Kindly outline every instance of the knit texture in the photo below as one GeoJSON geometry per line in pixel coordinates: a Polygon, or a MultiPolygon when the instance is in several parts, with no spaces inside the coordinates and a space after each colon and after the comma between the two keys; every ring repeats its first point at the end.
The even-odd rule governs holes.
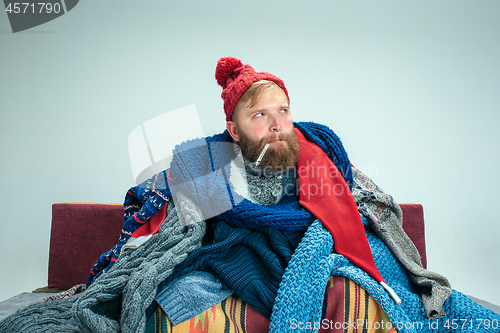
{"type": "MultiPolygon", "coordinates": [[[[221,239],[211,249],[218,251],[230,242],[246,242],[245,247],[253,247],[263,258],[256,267],[266,261],[272,268],[281,265],[281,273],[270,271],[261,277],[262,281],[272,281],[273,288],[278,275],[284,275],[273,309],[272,324],[275,331],[284,332],[291,316],[297,319],[317,319],[321,309],[319,298],[323,299],[326,277],[330,274],[345,276],[357,282],[379,302],[394,323],[417,320],[426,320],[425,304],[438,305],[442,302],[447,318],[496,319],[495,313],[473,304],[469,299],[454,291],[449,299],[438,291],[447,289],[445,281],[424,270],[410,276],[404,265],[409,265],[417,260],[396,242],[391,243],[391,237],[397,234],[397,209],[392,207],[375,188],[369,191],[361,186],[360,194],[354,198],[365,218],[367,238],[373,252],[376,265],[387,282],[404,301],[398,308],[382,287],[363,271],[338,254],[330,253],[333,243],[327,230],[318,222],[313,223],[314,216],[301,207],[293,197],[282,198],[282,204],[263,207],[244,199],[228,211],[215,217],[212,225],[223,226],[208,230],[221,239]],[[262,236],[257,231],[280,233],[284,235],[307,229],[308,233],[295,253],[298,259],[289,259],[288,268],[276,257],[269,256],[259,241],[262,236]],[[385,238],[398,258],[394,257],[389,249],[377,235],[389,234],[390,238],[385,238]],[[304,298],[293,300],[294,294],[302,288],[308,291],[301,294],[304,298]],[[422,291],[426,293],[431,301],[423,303],[419,295],[422,291]],[[418,280],[429,281],[431,287],[426,290],[426,284],[418,284],[418,280]],[[267,219],[266,212],[274,213],[274,219],[267,219]],[[283,299],[292,296],[293,303],[283,299]],[[280,213],[278,206],[287,208],[280,213]],[[294,304],[305,304],[301,308],[294,304]],[[315,281],[306,280],[313,276],[315,281]],[[248,225],[249,229],[240,228],[248,225]],[[305,300],[310,295],[314,298],[305,300]]],[[[205,229],[205,223],[194,223],[184,227],[180,225],[176,214],[169,214],[158,234],[136,250],[127,249],[117,258],[121,248],[133,231],[168,202],[171,195],[166,179],[173,179],[176,185],[200,178],[200,183],[194,182],[194,191],[189,198],[194,202],[215,200],[222,194],[228,195],[231,186],[226,182],[218,183],[214,181],[228,178],[224,173],[229,162],[223,151],[210,148],[212,143],[225,142],[230,139],[227,132],[204,140],[207,149],[195,143],[179,157],[174,154],[173,164],[179,163],[177,167],[157,175],[140,186],[131,189],[128,194],[125,221],[119,244],[104,256],[90,278],[92,285],[72,304],[72,299],[31,306],[0,323],[0,332],[87,331],[98,332],[138,332],[143,329],[146,309],[152,302],[158,285],[170,276],[175,267],[181,271],[186,258],[192,254],[207,251],[207,247],[200,248],[205,229]],[[184,167],[190,163],[198,163],[194,169],[184,167]],[[216,171],[221,171],[212,178],[206,176],[216,171]],[[200,171],[200,162],[204,167],[200,171]]],[[[329,148],[342,146],[328,130],[325,134],[319,125],[304,123],[296,125],[307,138],[316,139],[335,164],[355,194],[357,187],[353,186],[353,175],[345,150],[329,148]]],[[[277,249],[291,258],[293,252],[279,245],[277,249]]],[[[239,251],[228,253],[240,259],[239,270],[247,256],[238,257],[239,251]]],[[[250,294],[261,294],[264,299],[270,297],[257,288],[250,294]]],[[[249,286],[235,275],[235,285],[249,286]]],[[[234,193],[233,203],[241,199],[234,193]]],[[[179,150],[187,148],[184,144],[179,150]]]]}
{"type": "Polygon", "coordinates": [[[254,83],[261,80],[266,80],[274,82],[283,90],[289,100],[288,92],[282,80],[272,74],[264,72],[257,72],[249,65],[245,65],[238,59],[231,57],[225,57],[220,59],[217,63],[215,74],[216,81],[223,89],[221,96],[224,101],[224,109],[226,116],[226,121],[230,121],[235,107],[241,97],[250,86],[254,83]]]}
{"type": "Polygon", "coordinates": [[[173,281],[164,288],[159,290],[155,299],[165,312],[174,326],[195,316],[215,305],[221,302],[234,292],[231,290],[227,289],[218,279],[208,272],[195,271],[185,275],[173,281]]]}
{"type": "MultiPolygon", "coordinates": [[[[303,236],[303,232],[279,231],[268,227],[250,231],[243,228],[233,228],[222,222],[211,224],[209,229],[213,227],[213,237],[211,231],[205,236],[206,242],[210,239],[210,243],[192,253],[159,288],[159,294],[156,299],[174,324],[179,322],[179,317],[185,320],[188,314],[194,316],[213,305],[208,298],[206,303],[199,298],[200,292],[189,283],[192,274],[200,274],[201,269],[208,274],[214,274],[229,288],[235,291],[240,298],[262,314],[269,318],[282,274],[293,252],[303,236]],[[241,267],[241,262],[245,262],[245,268],[241,267]],[[191,303],[190,299],[197,299],[191,303]]],[[[252,201],[260,205],[269,205],[281,200],[285,201],[298,195],[296,187],[297,179],[295,170],[291,169],[285,172],[267,172],[257,167],[245,158],[241,166],[234,165],[231,170],[232,174],[236,172],[235,168],[245,168],[248,191],[241,192],[248,192],[252,197],[252,201]],[[284,192],[284,183],[288,191],[284,192]]]]}
{"type": "Polygon", "coordinates": [[[131,188],[127,191],[124,202],[124,221],[117,245],[105,253],[101,255],[92,268],[86,283],[88,286],[102,274],[109,270],[117,260],[120,255],[122,249],[135,230],[144,225],[151,218],[158,213],[163,206],[173,198],[167,184],[167,180],[169,177],[167,170],[165,170],[148,179],[139,185],[131,188]]]}
{"type": "MultiPolygon", "coordinates": [[[[227,130],[220,134],[210,137],[188,141],[176,147],[170,169],[159,173],[141,184],[128,190],[124,203],[125,211],[124,223],[118,244],[100,257],[92,268],[87,282],[88,286],[100,275],[112,267],[120,254],[121,249],[133,232],[159,211],[167,201],[172,199],[172,192],[181,192],[188,196],[203,213],[203,219],[215,217],[231,226],[255,229],[263,227],[272,227],[280,230],[305,231],[315,218],[307,209],[300,205],[298,197],[291,198],[279,205],[261,206],[242,197],[230,186],[228,168],[234,155],[234,143],[227,130]],[[172,184],[174,189],[169,188],[172,184]]],[[[348,185],[352,187],[352,173],[349,159],[340,139],[326,126],[309,122],[299,122],[294,125],[303,133],[306,138],[319,146],[324,150],[340,172],[348,185]]]]}
{"type": "Polygon", "coordinates": [[[418,250],[402,228],[402,213],[401,209],[390,195],[385,193],[368,177],[354,167],[353,168],[353,176],[355,180],[355,184],[352,190],[353,197],[359,210],[371,223],[377,236],[390,248],[392,252],[404,266],[408,271],[413,282],[420,287],[420,291],[425,308],[428,317],[433,319],[445,317],[445,313],[442,308],[443,303],[452,294],[450,284],[446,278],[436,273],[423,268],[418,250]]]}
{"type": "Polygon", "coordinates": [[[0,333],[33,333],[74,332],[82,332],[72,317],[71,308],[75,299],[72,297],[61,300],[45,303],[37,303],[20,310],[4,319],[0,323],[0,333]]]}
{"type": "Polygon", "coordinates": [[[269,319],[281,278],[284,273],[286,266],[304,233],[295,231],[281,231],[271,228],[263,228],[259,230],[253,230],[228,226],[224,221],[210,224],[207,233],[213,233],[213,239],[211,244],[201,247],[193,252],[184,262],[177,266],[171,276],[159,286],[159,290],[168,285],[175,279],[195,271],[206,271],[217,277],[227,288],[232,290],[244,301],[269,319]]]}
{"type": "Polygon", "coordinates": [[[360,217],[349,187],[333,162],[319,146],[305,139],[301,132],[295,129],[300,147],[300,158],[298,162],[299,173],[306,173],[307,177],[299,177],[299,184],[301,189],[300,204],[308,209],[322,222],[332,235],[335,243],[335,251],[344,256],[364,270],[379,282],[384,282],[374,263],[369,245],[366,239],[360,217]]]}
{"type": "MultiPolygon", "coordinates": [[[[271,311],[281,277],[290,257],[302,236],[302,232],[315,218],[309,213],[305,215],[305,220],[301,222],[301,211],[297,212],[296,209],[299,198],[293,181],[288,180],[290,195],[282,196],[284,173],[269,173],[256,168],[246,161],[245,166],[249,192],[256,202],[244,201],[230,211],[216,218],[221,222],[212,224],[213,236],[211,243],[195,251],[180,265],[175,270],[171,277],[160,286],[160,290],[169,284],[173,278],[179,277],[197,270],[212,272],[242,299],[266,317],[270,317],[271,311]],[[272,212],[273,220],[269,221],[267,212],[272,212]],[[277,205],[268,205],[281,198],[277,205]],[[279,195],[273,192],[279,188],[279,195]],[[245,266],[241,267],[243,261],[245,266]]],[[[193,154],[191,146],[187,154],[180,153],[181,158],[176,163],[188,164],[193,154]]],[[[202,185],[196,184],[190,189],[191,197],[197,197],[200,193],[192,189],[202,185]]],[[[296,179],[296,173],[287,172],[287,177],[296,179]]],[[[211,158],[217,162],[216,152],[212,150],[211,158]]],[[[190,177],[203,178],[191,172],[190,177]]],[[[202,156],[202,151],[195,156],[202,156]]]]}
{"type": "Polygon", "coordinates": [[[350,160],[339,137],[328,127],[324,125],[312,122],[298,122],[294,124],[302,133],[306,139],[318,145],[327,155],[341,174],[345,180],[350,189],[352,189],[353,183],[353,178],[350,160]]]}
{"type": "Polygon", "coordinates": [[[433,320],[427,317],[422,301],[418,294],[418,288],[411,280],[405,268],[395,257],[381,239],[377,237],[367,219],[363,217],[367,237],[373,252],[376,265],[388,284],[392,286],[404,302],[398,307],[382,286],[365,272],[350,262],[344,257],[330,251],[333,243],[331,235],[319,221],[315,221],[309,228],[291,260],[282,279],[271,317],[270,332],[312,332],[305,329],[292,329],[291,322],[314,323],[321,323],[321,312],[326,282],[330,274],[343,276],[352,280],[357,283],[370,294],[382,307],[398,332],[408,333],[454,332],[458,330],[452,328],[452,323],[456,322],[460,323],[460,332],[500,332],[500,329],[487,329],[486,325],[480,325],[478,320],[485,319],[492,323],[500,323],[500,315],[476,303],[464,295],[454,290],[451,296],[444,304],[444,310],[447,314],[446,318],[433,320]]]}
{"type": "Polygon", "coordinates": [[[159,232],[143,245],[135,250],[128,249],[124,250],[118,261],[106,274],[102,274],[84,293],[75,300],[71,298],[47,303],[34,304],[8,317],[0,323],[0,332],[6,333],[47,332],[143,332],[146,319],[146,310],[153,300],[156,294],[157,286],[171,274],[175,266],[184,260],[190,252],[199,247],[205,231],[205,223],[198,223],[187,226],[180,226],[175,207],[171,205],[172,214],[168,215],[161,227],[159,232]]]}
{"type": "Polygon", "coordinates": [[[330,270],[328,256],[332,252],[333,242],[331,235],[327,232],[325,233],[320,221],[316,220],[309,228],[290,261],[281,282],[275,302],[271,319],[270,332],[286,332],[291,330],[291,319],[297,319],[297,322],[308,322],[312,323],[321,321],[322,306],[330,270]]]}
{"type": "Polygon", "coordinates": [[[246,176],[246,181],[249,193],[252,199],[251,201],[255,202],[263,206],[277,204],[282,197],[283,189],[283,182],[284,172],[280,171],[273,172],[262,169],[246,159],[244,159],[244,164],[246,176]]]}

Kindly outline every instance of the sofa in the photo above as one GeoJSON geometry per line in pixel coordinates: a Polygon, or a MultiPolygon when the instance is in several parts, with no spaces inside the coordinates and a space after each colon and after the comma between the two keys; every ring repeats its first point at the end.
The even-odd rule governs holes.
{"type": "MultiPolygon", "coordinates": [[[[45,297],[80,284],[85,284],[91,268],[100,255],[116,245],[118,240],[123,221],[124,209],[122,204],[94,203],[55,203],[52,207],[52,220],[50,242],[48,270],[48,286],[37,289],[32,293],[24,293],[4,302],[0,303],[0,320],[16,310],[34,302],[39,301],[45,297]]],[[[415,244],[420,254],[423,267],[427,267],[423,205],[407,203],[400,205],[403,212],[403,227],[405,231],[415,244]]],[[[477,302],[499,313],[500,307],[474,298],[477,302]]]]}
{"type": "MultiPolygon", "coordinates": [[[[122,204],[78,203],[57,203],[52,205],[52,223],[49,255],[48,278],[48,289],[66,289],[78,284],[86,283],[89,272],[93,265],[100,255],[116,245],[122,225],[124,210],[122,204]]],[[[415,244],[420,254],[423,266],[427,266],[423,209],[421,204],[400,204],[403,211],[403,228],[415,244]]]]}

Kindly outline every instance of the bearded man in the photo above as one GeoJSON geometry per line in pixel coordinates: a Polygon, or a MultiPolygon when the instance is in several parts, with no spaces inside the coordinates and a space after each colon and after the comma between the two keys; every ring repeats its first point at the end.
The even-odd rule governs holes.
{"type": "Polygon", "coordinates": [[[100,257],[92,269],[85,292],[76,299],[57,301],[45,306],[32,306],[0,323],[0,332],[42,331],[143,332],[283,332],[294,331],[351,332],[429,332],[444,331],[459,323],[463,332],[497,332],[500,315],[475,303],[464,295],[452,289],[446,278],[423,268],[418,251],[403,230],[401,207],[351,164],[340,140],[330,128],[316,123],[292,121],[288,92],[282,80],[272,74],[260,72],[234,58],[221,58],[216,67],[216,81],[222,87],[227,130],[214,136],[185,142],[176,147],[170,168],[128,191],[125,201],[125,220],[118,245],[100,257]]]}
{"type": "MultiPolygon", "coordinates": [[[[153,317],[171,327],[173,332],[195,327],[200,318],[204,318],[204,329],[213,332],[239,328],[248,332],[310,330],[336,331],[359,330],[386,332],[435,329],[433,320],[445,317],[464,321],[479,315],[494,318],[499,317],[486,309],[471,304],[471,300],[451,288],[447,279],[422,267],[418,251],[401,227],[401,210],[391,197],[383,192],[369,179],[351,165],[340,140],[328,127],[313,123],[293,123],[288,92],[282,80],[270,73],[258,72],[236,58],[220,58],[216,70],[216,80],[222,88],[227,131],[206,140],[210,143],[230,142],[236,144],[243,157],[243,165],[236,163],[232,151],[218,154],[233,156],[230,163],[223,158],[218,163],[214,147],[210,154],[211,172],[232,164],[220,186],[230,189],[229,195],[235,203],[224,212],[206,214],[207,230],[202,246],[191,253],[160,286],[156,299],[159,304],[153,317]],[[236,180],[239,169],[243,169],[244,185],[236,180]],[[351,293],[362,296],[347,300],[344,296],[351,293]],[[357,304],[353,309],[350,301],[357,304]]],[[[202,216],[209,193],[185,188],[178,206],[187,207],[190,201],[202,216]]],[[[186,182],[185,178],[176,176],[176,170],[182,168],[187,158],[180,158],[187,150],[180,150],[171,167],[171,177],[178,183],[186,182]]],[[[217,180],[193,187],[211,188],[218,201],[221,197],[217,180]]],[[[182,207],[177,213],[183,216],[182,207]]]]}

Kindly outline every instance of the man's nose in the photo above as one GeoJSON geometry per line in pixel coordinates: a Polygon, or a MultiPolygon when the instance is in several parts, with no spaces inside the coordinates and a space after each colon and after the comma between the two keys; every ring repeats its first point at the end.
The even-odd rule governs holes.
{"type": "Polygon", "coordinates": [[[276,132],[280,132],[282,128],[282,125],[278,117],[277,116],[273,116],[271,119],[271,131],[276,132]]]}

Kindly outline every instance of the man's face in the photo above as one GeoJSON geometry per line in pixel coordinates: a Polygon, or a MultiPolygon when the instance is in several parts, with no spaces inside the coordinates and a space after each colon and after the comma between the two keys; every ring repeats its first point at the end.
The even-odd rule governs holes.
{"type": "Polygon", "coordinates": [[[272,170],[276,171],[285,170],[296,165],[298,158],[298,141],[295,133],[288,100],[284,92],[280,88],[272,87],[263,92],[251,108],[247,105],[238,106],[238,110],[234,116],[232,121],[227,121],[227,128],[234,140],[239,142],[243,156],[252,162],[255,162],[266,144],[269,143],[270,145],[261,162],[260,167],[267,170],[272,170]]]}

